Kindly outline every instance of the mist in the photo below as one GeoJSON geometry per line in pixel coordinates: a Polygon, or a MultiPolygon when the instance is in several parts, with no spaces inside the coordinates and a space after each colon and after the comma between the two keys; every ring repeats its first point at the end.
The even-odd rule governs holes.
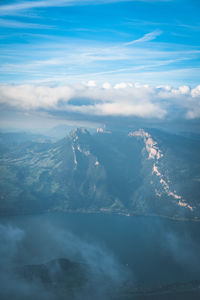
{"type": "Polygon", "coordinates": [[[62,228],[45,220],[37,219],[32,222],[27,222],[27,226],[25,230],[18,225],[14,226],[8,224],[0,225],[0,237],[1,241],[0,252],[0,265],[1,269],[0,274],[1,287],[0,296],[1,300],[14,299],[102,299],[109,299],[110,292],[121,287],[131,276],[130,270],[119,262],[113,253],[104,246],[92,241],[82,239],[71,232],[67,228],[62,228]],[[48,265],[48,262],[59,258],[70,260],[71,262],[80,263],[84,268],[84,275],[86,279],[82,285],[72,291],[53,290],[52,287],[47,286],[38,278],[26,278],[17,274],[24,266],[31,265],[46,264],[51,276],[52,282],[56,280],[56,275],[60,272],[58,263],[48,265]]]}
{"type": "Polygon", "coordinates": [[[1,283],[0,298],[4,300],[11,299],[76,299],[120,299],[120,293],[126,293],[129,289],[134,290],[138,285],[150,288],[177,282],[187,282],[200,279],[200,266],[198,262],[200,243],[198,236],[198,223],[169,221],[161,218],[89,215],[45,214],[41,215],[1,218],[0,233],[1,244],[0,249],[0,279],[1,283]],[[65,259],[71,264],[67,273],[63,273],[62,266],[59,262],[65,259]],[[43,281],[42,274],[35,272],[39,269],[44,275],[47,270],[50,281],[43,281]],[[65,286],[65,280],[64,276],[69,276],[68,280],[70,288],[65,286]]]}

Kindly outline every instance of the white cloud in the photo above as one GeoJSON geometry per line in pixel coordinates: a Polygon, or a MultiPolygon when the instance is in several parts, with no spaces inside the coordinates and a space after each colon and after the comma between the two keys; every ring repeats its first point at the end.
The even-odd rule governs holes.
{"type": "Polygon", "coordinates": [[[95,81],[91,80],[86,84],[77,84],[73,86],[65,86],[29,85],[0,85],[0,104],[2,104],[23,111],[27,111],[41,110],[51,112],[57,111],[78,113],[86,116],[136,116],[146,118],[163,118],[168,115],[173,118],[173,114],[180,117],[191,118],[200,118],[200,85],[193,89],[187,86],[181,86],[177,88],[173,88],[169,86],[152,87],[145,84],[129,83],[124,82],[112,85],[108,81],[99,87],[95,81]],[[178,115],[179,110],[180,114],[178,115]]]}
{"type": "Polygon", "coordinates": [[[105,89],[111,89],[112,87],[110,83],[108,82],[104,82],[106,83],[103,83],[102,87],[105,89]]]}
{"type": "Polygon", "coordinates": [[[7,85],[0,85],[0,103],[5,104],[12,106],[29,110],[29,109],[44,108],[48,109],[49,108],[56,108],[60,101],[66,101],[73,97],[74,92],[73,89],[67,86],[53,87],[44,86],[24,85],[17,86],[7,85]]]}
{"type": "Polygon", "coordinates": [[[4,19],[0,19],[0,27],[15,28],[22,28],[39,29],[51,29],[55,28],[53,26],[40,24],[32,23],[23,22],[12,20],[4,19]]]}
{"type": "Polygon", "coordinates": [[[181,93],[182,94],[189,94],[190,92],[190,87],[186,86],[181,86],[180,85],[179,90],[181,93]]]}
{"type": "Polygon", "coordinates": [[[96,82],[93,80],[91,80],[87,82],[86,85],[87,86],[93,88],[91,87],[96,87],[96,82]]]}
{"type": "Polygon", "coordinates": [[[154,47],[150,44],[146,45],[139,43],[134,46],[134,49],[121,43],[108,43],[80,40],[61,37],[52,41],[52,37],[39,43],[35,41],[22,45],[18,44],[13,49],[13,45],[7,45],[1,49],[1,54],[2,62],[0,66],[0,70],[2,74],[6,74],[8,81],[12,80],[15,74],[15,83],[36,80],[41,81],[50,78],[52,82],[58,78],[65,78],[60,83],[72,82],[73,80],[80,81],[86,81],[90,78],[97,81],[102,80],[109,82],[127,81],[129,80],[147,82],[154,84],[158,82],[158,77],[160,83],[180,84],[187,81],[189,77],[191,81],[196,82],[199,75],[199,67],[183,69],[186,62],[198,59],[199,51],[195,50],[187,50],[182,46],[177,48],[173,45],[161,45],[158,43],[154,47]],[[176,70],[179,74],[173,74],[176,70]],[[170,68],[165,67],[170,65],[170,68]]]}
{"type": "Polygon", "coordinates": [[[127,83],[124,82],[116,84],[114,86],[115,89],[124,89],[128,87],[132,87],[134,86],[130,83],[127,83]]]}
{"type": "Polygon", "coordinates": [[[196,97],[200,96],[200,86],[199,84],[196,88],[192,89],[191,93],[192,95],[192,97],[196,97]]]}
{"type": "Polygon", "coordinates": [[[144,36],[136,40],[131,41],[127,43],[124,44],[127,46],[132,45],[138,43],[150,41],[156,39],[156,37],[162,34],[162,31],[158,30],[155,30],[155,31],[145,34],[144,36]]]}
{"type": "Polygon", "coordinates": [[[197,87],[191,90],[191,92],[190,92],[192,97],[187,100],[186,106],[188,110],[186,116],[189,119],[199,118],[200,116],[200,85],[197,86],[197,87]]]}
{"type": "Polygon", "coordinates": [[[157,105],[155,105],[149,102],[140,104],[138,103],[132,103],[114,102],[112,103],[106,103],[77,107],[79,106],[68,107],[69,110],[75,112],[82,113],[90,115],[105,116],[135,116],[139,117],[148,118],[152,117],[161,118],[165,115],[165,111],[157,105]]]}

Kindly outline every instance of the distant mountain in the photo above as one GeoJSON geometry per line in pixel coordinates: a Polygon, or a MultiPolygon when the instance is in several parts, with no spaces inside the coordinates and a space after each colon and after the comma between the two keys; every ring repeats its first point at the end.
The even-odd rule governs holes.
{"type": "Polygon", "coordinates": [[[66,138],[53,143],[49,140],[41,139],[21,140],[16,142],[16,136],[12,143],[6,143],[5,136],[1,135],[0,144],[1,157],[0,162],[0,214],[19,214],[49,211],[118,213],[129,215],[135,214],[146,215],[154,215],[179,219],[200,219],[200,140],[180,135],[174,135],[154,129],[136,129],[129,132],[112,132],[99,128],[96,133],[90,134],[85,128],[78,128],[71,131],[66,138]]]}

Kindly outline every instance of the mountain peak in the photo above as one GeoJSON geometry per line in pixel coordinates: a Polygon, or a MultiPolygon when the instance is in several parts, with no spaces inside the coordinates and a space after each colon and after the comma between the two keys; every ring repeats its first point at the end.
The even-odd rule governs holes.
{"type": "Polygon", "coordinates": [[[104,128],[97,128],[96,132],[99,133],[111,133],[111,131],[107,130],[104,128]]]}
{"type": "Polygon", "coordinates": [[[79,136],[84,134],[85,135],[90,135],[90,134],[87,129],[86,129],[82,127],[78,128],[76,128],[71,131],[69,135],[72,137],[74,137],[79,136]]]}

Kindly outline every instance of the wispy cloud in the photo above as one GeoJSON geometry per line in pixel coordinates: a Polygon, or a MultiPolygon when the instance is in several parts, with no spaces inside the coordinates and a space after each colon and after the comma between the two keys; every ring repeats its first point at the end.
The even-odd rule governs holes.
{"type": "Polygon", "coordinates": [[[48,1],[26,1],[15,3],[13,3],[5,5],[1,5],[0,8],[0,14],[8,14],[14,12],[31,9],[36,8],[49,7],[54,6],[58,6],[62,4],[63,5],[68,3],[71,1],[64,1],[60,0],[56,1],[52,1],[46,0],[48,1]],[[56,4],[57,1],[57,5],[56,4]]]}
{"type": "MultiPolygon", "coordinates": [[[[180,35],[182,23],[176,25],[175,19],[171,20],[172,28],[168,29],[168,18],[155,17],[155,10],[162,5],[147,5],[151,12],[146,20],[138,20],[137,9],[134,15],[130,11],[131,4],[127,5],[128,0],[18,0],[3,1],[9,4],[0,5],[0,15],[1,43],[0,56],[1,60],[0,71],[0,82],[22,82],[54,80],[58,83],[58,78],[64,79],[64,84],[67,80],[78,81],[93,79],[103,82],[105,76],[107,81],[117,81],[132,80],[152,83],[152,79],[159,84],[164,81],[167,85],[171,81],[170,72],[177,70],[186,70],[184,74],[187,82],[191,79],[186,77],[187,70],[197,69],[200,53],[198,42],[198,36],[187,44],[187,40],[173,36],[173,31],[180,35]],[[71,9],[48,9],[48,7],[83,6],[89,4],[93,5],[106,4],[99,9],[106,11],[104,20],[100,17],[98,9],[92,6],[71,9]],[[145,27],[139,26],[135,28],[124,23],[127,20],[131,22],[131,15],[140,26],[143,22],[145,27]],[[107,3],[124,2],[117,6],[115,12],[113,7],[107,3]],[[85,18],[86,9],[89,17],[85,18]],[[10,27],[19,30],[9,30],[10,27]],[[158,73],[162,75],[155,78],[158,73]],[[32,19],[29,23],[29,15],[32,19]],[[80,17],[77,18],[77,11],[80,17]],[[34,19],[34,15],[39,17],[34,19]],[[144,81],[142,77],[146,76],[144,81]]],[[[153,0],[129,0],[129,2],[165,2],[153,0]]],[[[179,85],[182,74],[176,78],[179,85]]],[[[141,11],[146,4],[135,5],[141,7],[141,11]]],[[[198,81],[197,75],[194,84],[198,81]]],[[[188,71],[189,76],[194,76],[188,71]]]]}
{"type": "Polygon", "coordinates": [[[165,27],[165,29],[171,27],[173,27],[178,28],[176,27],[182,28],[180,27],[195,31],[199,31],[200,29],[200,23],[196,23],[191,22],[191,24],[187,24],[178,20],[174,21],[166,22],[161,21],[159,22],[146,20],[140,19],[133,19],[127,18],[127,21],[124,22],[124,24],[132,27],[138,26],[136,27],[146,27],[146,28],[150,26],[150,27],[154,26],[159,27],[165,27]]]}
{"type": "Polygon", "coordinates": [[[124,44],[127,46],[132,45],[138,43],[146,42],[151,41],[155,39],[162,34],[162,31],[160,30],[155,30],[155,31],[145,34],[144,36],[138,39],[131,41],[127,43],[124,44]]]}
{"type": "Polygon", "coordinates": [[[82,5],[89,5],[87,4],[93,5],[104,4],[120,2],[163,2],[163,1],[167,2],[172,0],[94,0],[47,0],[45,1],[21,1],[17,3],[14,3],[0,6],[0,14],[2,15],[6,15],[13,14],[13,13],[25,10],[38,8],[53,7],[67,6],[82,5]]]}
{"type": "Polygon", "coordinates": [[[199,23],[194,25],[188,24],[178,23],[177,26],[185,28],[191,30],[195,31],[199,31],[200,29],[200,24],[199,23]]]}
{"type": "MultiPolygon", "coordinates": [[[[148,82],[156,81],[156,73],[162,72],[166,70],[169,73],[162,75],[157,75],[158,85],[165,80],[165,82],[171,81],[170,74],[170,70],[179,69],[177,70],[191,68],[190,62],[198,58],[200,54],[200,50],[188,48],[172,44],[154,43],[136,43],[134,47],[121,43],[96,42],[87,40],[73,39],[63,37],[58,39],[31,42],[31,44],[22,45],[16,44],[15,47],[7,45],[6,48],[1,50],[1,62],[0,70],[3,78],[3,82],[13,80],[13,76],[18,83],[20,79],[23,82],[38,80],[44,81],[48,79],[57,81],[59,77],[62,83],[68,80],[77,81],[86,80],[92,78],[102,81],[106,76],[106,80],[114,82],[116,80],[130,80],[128,77],[135,81],[142,80],[142,75],[146,76],[144,80],[148,82]],[[151,79],[146,72],[155,72],[151,79]]],[[[186,78],[186,73],[183,74],[186,78]]]]}
{"type": "Polygon", "coordinates": [[[0,27],[13,28],[33,29],[51,29],[55,28],[55,27],[51,25],[47,25],[34,23],[23,22],[19,21],[4,19],[0,19],[0,27]]]}

